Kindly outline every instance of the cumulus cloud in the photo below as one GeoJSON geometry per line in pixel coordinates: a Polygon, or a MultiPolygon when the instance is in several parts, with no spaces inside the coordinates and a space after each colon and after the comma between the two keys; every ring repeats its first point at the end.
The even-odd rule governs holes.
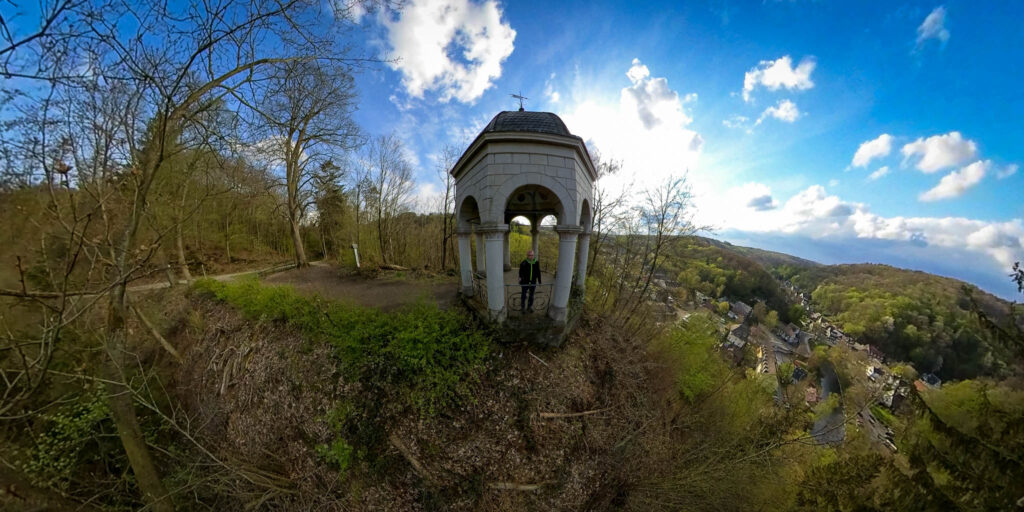
{"type": "Polygon", "coordinates": [[[814,185],[797,194],[786,202],[784,208],[796,225],[810,221],[826,221],[830,222],[837,218],[845,218],[853,214],[854,205],[844,202],[836,195],[828,195],[824,187],[818,185],[814,185]]]}
{"type": "Polygon", "coordinates": [[[937,135],[926,138],[920,138],[903,146],[901,150],[904,157],[904,166],[915,157],[919,157],[915,166],[919,170],[926,173],[932,173],[947,168],[960,165],[975,158],[978,152],[976,142],[963,138],[960,132],[954,131],[943,135],[937,135]]]}
{"type": "Polygon", "coordinates": [[[879,179],[888,174],[890,170],[888,166],[884,166],[871,173],[868,177],[868,181],[875,181],[879,179]]]}
{"type": "Polygon", "coordinates": [[[745,73],[742,95],[744,100],[748,102],[752,100],[751,94],[758,85],[774,91],[781,88],[801,90],[811,89],[814,85],[811,75],[816,65],[814,57],[806,57],[794,68],[792,64],[792,59],[788,54],[773,61],[762,61],[755,67],[745,73]]]}
{"type": "Polygon", "coordinates": [[[749,120],[747,117],[740,115],[734,115],[729,118],[722,121],[723,125],[729,128],[745,128],[749,120]]]}
{"type": "Polygon", "coordinates": [[[858,148],[853,157],[851,164],[854,167],[866,167],[872,159],[886,157],[891,153],[893,137],[891,135],[883,133],[875,139],[863,142],[858,148]]]}
{"type": "Polygon", "coordinates": [[[561,116],[570,130],[600,150],[603,157],[623,161],[623,171],[600,181],[603,187],[624,189],[634,182],[639,186],[659,183],[669,176],[678,175],[694,166],[703,148],[703,139],[699,133],[688,128],[693,118],[689,111],[697,102],[696,94],[684,94],[673,90],[665,78],[659,77],[638,59],[634,59],[626,71],[627,85],[619,90],[618,101],[601,101],[609,96],[603,91],[574,91],[572,98],[588,98],[580,103],[565,107],[561,116]]]}
{"type": "Polygon", "coordinates": [[[1013,175],[1018,171],[1019,167],[1017,164],[1011,164],[1004,167],[996,173],[997,179],[1004,179],[1009,177],[1013,175]]]}
{"type": "Polygon", "coordinates": [[[502,21],[502,11],[496,0],[488,0],[480,4],[467,0],[411,0],[395,18],[386,18],[381,21],[387,30],[392,55],[398,59],[390,67],[401,72],[405,89],[411,96],[419,98],[427,91],[436,91],[443,102],[454,100],[466,103],[476,101],[501,75],[503,62],[513,52],[516,33],[507,22],[502,21]]]}
{"type": "Polygon", "coordinates": [[[663,77],[655,78],[650,78],[650,72],[647,66],[642,64],[639,59],[633,59],[631,67],[626,74],[632,83],[631,87],[623,88],[622,95],[625,100],[635,106],[639,118],[646,129],[651,129],[664,120],[680,122],[685,125],[692,122],[692,117],[688,116],[683,109],[683,104],[696,101],[697,97],[695,93],[688,94],[682,102],[677,92],[669,88],[667,79],[663,77]]]}
{"type": "Polygon", "coordinates": [[[770,188],[764,184],[751,182],[730,190],[726,195],[733,201],[745,205],[746,207],[756,211],[765,211],[772,210],[778,207],[778,203],[773,197],[770,188]]]}
{"type": "MultiPolygon", "coordinates": [[[[959,217],[887,217],[873,213],[866,204],[843,200],[838,195],[830,194],[821,185],[813,185],[795,194],[775,209],[752,215],[747,208],[735,208],[735,201],[731,205],[709,206],[714,217],[700,219],[706,223],[712,223],[723,229],[829,241],[847,247],[857,247],[860,239],[867,248],[875,241],[901,242],[917,248],[927,248],[938,262],[950,251],[963,251],[974,256],[977,262],[975,269],[987,275],[1001,276],[1012,263],[1024,259],[1024,221],[1017,219],[1001,222],[984,221],[959,217]]],[[[758,190],[752,185],[745,189],[754,194],[758,190]]],[[[739,199],[739,195],[726,195],[731,199],[739,199]]],[[[745,190],[741,187],[733,191],[745,190]]]]}
{"type": "Polygon", "coordinates": [[[919,200],[927,202],[959,197],[976,185],[983,179],[987,171],[991,166],[991,160],[979,160],[967,166],[952,172],[943,177],[935,187],[919,195],[919,200]]]}
{"type": "Polygon", "coordinates": [[[944,27],[946,11],[942,5],[934,9],[925,19],[917,29],[917,44],[920,48],[928,39],[935,39],[944,44],[950,37],[950,31],[944,27]]]}
{"type": "Polygon", "coordinates": [[[776,106],[768,107],[761,115],[758,119],[755,124],[758,125],[766,118],[771,117],[784,122],[793,123],[800,115],[798,108],[792,101],[785,99],[778,102],[776,106]]]}

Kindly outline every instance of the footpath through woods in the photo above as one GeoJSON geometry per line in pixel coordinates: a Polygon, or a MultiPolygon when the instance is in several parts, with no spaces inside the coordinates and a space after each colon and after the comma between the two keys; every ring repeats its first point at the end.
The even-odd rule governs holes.
{"type": "MultiPolygon", "coordinates": [[[[279,265],[263,269],[257,269],[218,275],[208,276],[203,277],[220,281],[229,281],[239,277],[251,275],[261,276],[270,275],[275,273],[287,271],[295,268],[295,263],[279,265]]],[[[166,281],[161,282],[132,286],[128,287],[128,291],[146,291],[166,288],[170,287],[170,283],[166,281]]],[[[322,261],[310,262],[310,266],[328,266],[322,261]]],[[[187,285],[189,281],[179,280],[177,284],[182,284],[187,285]]]]}
{"type": "Polygon", "coordinates": [[[445,309],[456,303],[458,284],[454,277],[444,276],[418,277],[412,272],[387,272],[375,277],[364,276],[322,263],[305,268],[276,273],[262,280],[269,285],[289,285],[302,294],[319,296],[328,299],[354,303],[366,307],[374,307],[389,311],[421,302],[432,303],[445,309]]]}

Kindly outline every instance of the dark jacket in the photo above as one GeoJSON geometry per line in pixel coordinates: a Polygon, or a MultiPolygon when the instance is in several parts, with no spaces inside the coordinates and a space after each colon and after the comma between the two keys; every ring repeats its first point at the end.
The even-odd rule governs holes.
{"type": "Polygon", "coordinates": [[[521,263],[519,269],[519,284],[541,284],[541,272],[539,263],[539,259],[535,259],[531,265],[529,261],[524,259],[521,263]]]}

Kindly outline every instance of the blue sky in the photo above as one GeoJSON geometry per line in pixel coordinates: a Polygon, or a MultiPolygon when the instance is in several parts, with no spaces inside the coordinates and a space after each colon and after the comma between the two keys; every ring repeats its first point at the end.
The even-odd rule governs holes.
{"type": "Polygon", "coordinates": [[[639,3],[412,0],[403,12],[365,15],[361,22],[374,31],[368,47],[398,62],[360,74],[360,124],[370,133],[393,131],[404,137],[419,168],[420,196],[426,199],[437,190],[434,158],[446,142],[463,147],[496,112],[517,107],[508,94],[522,90],[530,110],[553,111],[605,156],[623,160],[624,174],[601,186],[639,190],[686,169],[695,194],[698,222],[715,226],[719,237],[827,262],[882,262],[958,277],[1008,298],[1016,294],[1006,275],[1012,262],[1024,258],[1024,162],[1024,97],[1019,91],[1024,80],[1023,5],[1013,2],[887,2],[689,2],[639,3]]]}
{"type": "Polygon", "coordinates": [[[357,12],[360,51],[394,61],[365,67],[357,76],[360,106],[355,118],[368,135],[396,132],[405,142],[414,165],[421,210],[435,204],[440,187],[436,158],[447,143],[463,149],[497,112],[518,107],[510,93],[523,92],[529,109],[555,112],[605,157],[622,161],[623,172],[597,185],[609,190],[628,190],[637,193],[685,170],[695,196],[696,222],[715,227],[712,236],[830,263],[882,262],[965,279],[1006,298],[1020,298],[1007,276],[1012,262],[1024,259],[1024,117],[1024,44],[1024,3],[1008,1],[882,2],[832,1],[549,2],[478,0],[408,0],[402,12],[357,12]]]}

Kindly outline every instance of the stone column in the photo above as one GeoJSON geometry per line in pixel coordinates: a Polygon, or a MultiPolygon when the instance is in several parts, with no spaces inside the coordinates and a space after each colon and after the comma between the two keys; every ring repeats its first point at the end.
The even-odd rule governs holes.
{"type": "Polygon", "coordinates": [[[503,238],[503,243],[504,247],[503,251],[504,257],[504,264],[503,267],[505,272],[511,270],[510,236],[510,232],[505,232],[503,238]]]}
{"type": "Polygon", "coordinates": [[[554,228],[559,236],[559,253],[552,302],[548,314],[557,324],[564,324],[567,319],[567,307],[572,281],[574,262],[576,258],[576,251],[577,239],[581,230],[580,226],[568,225],[559,225],[554,228]]]}
{"type": "Polygon", "coordinates": [[[576,281],[576,285],[582,293],[585,288],[585,282],[588,265],[589,254],[590,232],[584,232],[579,235],[579,241],[576,268],[577,272],[576,281]]]}
{"type": "Polygon", "coordinates": [[[465,296],[469,297],[474,295],[474,291],[472,279],[472,269],[471,232],[459,230],[457,233],[459,264],[461,280],[461,286],[462,292],[465,296]]]}
{"type": "Polygon", "coordinates": [[[536,217],[532,217],[530,220],[531,224],[531,230],[530,228],[531,238],[531,248],[534,252],[536,258],[539,258],[539,227],[538,223],[540,219],[536,217]]]}
{"type": "Polygon", "coordinates": [[[488,307],[491,319],[500,322],[504,320],[506,312],[505,301],[505,288],[503,266],[503,242],[505,233],[508,229],[508,225],[498,225],[483,229],[486,246],[487,290],[488,307]]]}
{"type": "Polygon", "coordinates": [[[486,275],[486,258],[485,243],[483,233],[479,231],[475,232],[476,248],[477,267],[476,269],[477,273],[486,275]]]}

